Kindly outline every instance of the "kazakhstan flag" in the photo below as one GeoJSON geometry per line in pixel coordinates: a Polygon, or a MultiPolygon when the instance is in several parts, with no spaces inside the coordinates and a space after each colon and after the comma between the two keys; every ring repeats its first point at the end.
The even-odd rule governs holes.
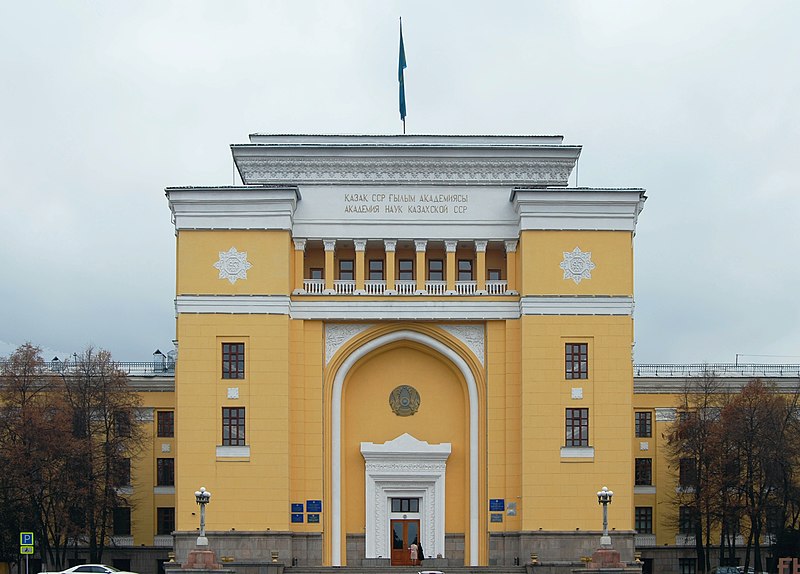
{"type": "Polygon", "coordinates": [[[399,108],[401,120],[405,121],[406,113],[406,103],[404,85],[404,70],[407,66],[404,48],[402,29],[402,19],[400,22],[400,34],[399,57],[398,71],[399,91],[399,108]]]}

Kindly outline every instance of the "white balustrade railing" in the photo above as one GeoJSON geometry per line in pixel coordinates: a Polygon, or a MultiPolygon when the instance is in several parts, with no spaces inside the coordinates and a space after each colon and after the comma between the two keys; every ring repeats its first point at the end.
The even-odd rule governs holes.
{"type": "Polygon", "coordinates": [[[502,295],[506,293],[507,289],[507,280],[486,280],[486,290],[489,295],[502,295]]]}
{"type": "Polygon", "coordinates": [[[395,289],[398,295],[413,295],[416,290],[416,280],[395,280],[395,289]]]}
{"type": "MultiPolygon", "coordinates": [[[[313,295],[322,295],[325,291],[325,279],[303,279],[303,286],[306,294],[313,295]]],[[[385,280],[365,280],[364,293],[368,295],[386,295],[387,284],[385,280]]],[[[417,280],[395,280],[395,291],[397,295],[414,295],[417,290],[417,280]]],[[[507,280],[486,280],[486,295],[505,295],[507,291],[507,280]]],[[[338,295],[353,295],[355,291],[355,280],[334,280],[334,292],[338,295]]],[[[477,291],[477,281],[455,281],[455,292],[459,295],[475,295],[477,291]]],[[[426,295],[445,295],[447,291],[447,281],[425,281],[426,295]]]]}
{"type": "Polygon", "coordinates": [[[336,294],[343,295],[352,295],[355,290],[355,280],[334,280],[334,289],[336,294]]]}
{"type": "Polygon", "coordinates": [[[474,295],[477,289],[477,281],[455,281],[455,290],[458,295],[474,295]]]}
{"type": "Polygon", "coordinates": [[[172,535],[155,535],[154,538],[153,546],[158,547],[173,547],[173,539],[172,535]]]}
{"type": "Polygon", "coordinates": [[[304,279],[304,290],[309,294],[322,294],[324,290],[325,284],[325,279],[304,279]]]}
{"type": "Polygon", "coordinates": [[[637,548],[642,547],[650,547],[656,545],[656,538],[655,534],[635,534],[635,545],[637,548]]]}
{"type": "Polygon", "coordinates": [[[431,280],[425,282],[426,290],[428,295],[444,295],[446,291],[447,283],[446,281],[429,281],[431,280]]]}
{"type": "Polygon", "coordinates": [[[382,280],[365,280],[365,291],[367,295],[382,295],[386,289],[386,281],[382,280]]]}

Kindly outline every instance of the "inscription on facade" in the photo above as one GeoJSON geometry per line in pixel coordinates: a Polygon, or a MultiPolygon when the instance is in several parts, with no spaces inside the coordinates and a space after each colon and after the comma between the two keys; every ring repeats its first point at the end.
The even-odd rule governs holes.
{"type": "Polygon", "coordinates": [[[370,193],[344,193],[344,214],[367,214],[413,218],[418,215],[425,214],[448,214],[463,215],[468,213],[469,207],[469,196],[464,193],[408,193],[378,192],[370,193]]]}

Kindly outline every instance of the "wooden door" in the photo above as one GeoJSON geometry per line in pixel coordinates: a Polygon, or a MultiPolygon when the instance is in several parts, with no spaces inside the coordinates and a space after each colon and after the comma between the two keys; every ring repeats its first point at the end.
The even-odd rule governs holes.
{"type": "Polygon", "coordinates": [[[390,523],[392,542],[391,562],[392,566],[412,565],[409,548],[413,542],[419,544],[420,534],[420,520],[398,519],[392,519],[390,523]]]}

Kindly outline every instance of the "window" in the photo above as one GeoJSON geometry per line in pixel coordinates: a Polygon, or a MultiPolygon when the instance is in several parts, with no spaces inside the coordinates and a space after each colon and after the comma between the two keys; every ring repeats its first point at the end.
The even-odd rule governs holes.
{"type": "Polygon", "coordinates": [[[473,281],[473,261],[470,259],[460,259],[458,262],[458,281],[473,281]]]}
{"type": "Polygon", "coordinates": [[[679,462],[679,486],[684,487],[693,487],[697,480],[696,463],[694,459],[682,458],[679,462]]]}
{"type": "Polygon", "coordinates": [[[339,280],[346,280],[350,281],[354,280],[354,264],[353,260],[339,260],[339,280]]]}
{"type": "Polygon", "coordinates": [[[428,280],[433,281],[444,281],[444,271],[443,260],[432,259],[428,261],[428,280]]]}
{"type": "Polygon", "coordinates": [[[157,479],[156,486],[174,486],[174,458],[157,458],[157,479]]]}
{"type": "Polygon", "coordinates": [[[766,510],[765,531],[770,534],[774,534],[780,531],[782,526],[782,517],[781,508],[776,506],[768,506],[766,510]]]}
{"type": "Polygon", "coordinates": [[[323,268],[310,268],[310,279],[313,279],[320,280],[324,278],[324,273],[323,268]]]}
{"type": "Polygon", "coordinates": [[[118,536],[129,536],[131,533],[131,509],[128,507],[117,507],[113,509],[112,517],[113,515],[113,535],[118,536]]]}
{"type": "Polygon", "coordinates": [[[679,558],[679,574],[696,574],[696,558],[679,558]]]}
{"type": "Polygon", "coordinates": [[[642,411],[640,412],[635,412],[635,437],[652,437],[652,413],[648,411],[642,411]]]}
{"type": "Polygon", "coordinates": [[[131,424],[130,413],[123,411],[118,411],[114,413],[115,432],[118,437],[131,437],[131,424]]]}
{"type": "Polygon", "coordinates": [[[128,486],[131,484],[131,460],[128,458],[124,458],[117,461],[116,467],[115,486],[119,487],[128,486]]]}
{"type": "Polygon", "coordinates": [[[161,507],[157,509],[157,535],[171,535],[175,528],[175,511],[174,507],[161,507]]]}
{"type": "Polygon", "coordinates": [[[638,534],[652,534],[653,518],[653,511],[652,507],[635,507],[635,529],[638,534]]]}
{"type": "Polygon", "coordinates": [[[157,437],[174,437],[174,411],[157,411],[157,437]]]}
{"type": "Polygon", "coordinates": [[[241,407],[222,407],[222,432],[223,430],[222,443],[223,446],[245,446],[245,408],[241,407]]]}
{"type": "Polygon", "coordinates": [[[398,263],[398,280],[414,280],[413,271],[413,260],[409,259],[400,259],[398,263]]]}
{"type": "Polygon", "coordinates": [[[585,447],[589,445],[588,436],[588,408],[566,408],[566,442],[565,446],[570,447],[585,447]]]}
{"type": "Polygon", "coordinates": [[[244,368],[245,352],[244,343],[222,343],[222,379],[244,379],[244,368]]]}
{"type": "Polygon", "coordinates": [[[635,458],[635,485],[639,486],[644,485],[652,485],[652,458],[635,458]]]}
{"type": "Polygon", "coordinates": [[[501,270],[499,269],[488,269],[488,280],[493,281],[497,281],[501,280],[501,270]]]}
{"type": "Polygon", "coordinates": [[[369,280],[384,280],[384,261],[379,259],[377,260],[369,260],[369,280]]]}
{"type": "Polygon", "coordinates": [[[689,506],[680,506],[679,511],[679,523],[678,525],[680,534],[689,535],[694,534],[695,530],[696,515],[693,508],[689,506]]]}
{"type": "Polygon", "coordinates": [[[391,501],[392,512],[410,512],[415,513],[419,512],[419,498],[392,498],[391,501]]]}
{"type": "Polygon", "coordinates": [[[584,343],[567,343],[565,346],[565,379],[588,379],[588,344],[584,343]]]}

